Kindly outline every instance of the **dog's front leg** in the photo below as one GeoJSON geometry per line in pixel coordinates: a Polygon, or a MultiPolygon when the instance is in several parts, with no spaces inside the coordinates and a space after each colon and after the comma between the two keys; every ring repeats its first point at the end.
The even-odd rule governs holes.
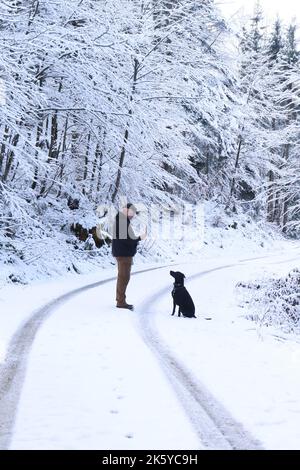
{"type": "Polygon", "coordinates": [[[174,298],[173,300],[173,308],[172,317],[175,313],[176,305],[174,298]]]}
{"type": "Polygon", "coordinates": [[[181,310],[179,306],[178,308],[178,317],[182,316],[181,315],[181,310]]]}

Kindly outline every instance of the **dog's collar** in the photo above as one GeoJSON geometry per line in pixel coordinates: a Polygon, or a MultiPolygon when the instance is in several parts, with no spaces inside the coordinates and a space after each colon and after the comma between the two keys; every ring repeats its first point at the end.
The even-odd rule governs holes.
{"type": "Polygon", "coordinates": [[[174,283],[174,287],[180,288],[181,287],[185,287],[181,284],[174,283]]]}

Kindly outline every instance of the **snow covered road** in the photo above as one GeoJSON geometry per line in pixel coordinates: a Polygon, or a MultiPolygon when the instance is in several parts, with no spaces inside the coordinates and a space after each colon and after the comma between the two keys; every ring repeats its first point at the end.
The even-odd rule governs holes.
{"type": "Polygon", "coordinates": [[[172,322],[167,316],[159,314],[167,308],[168,299],[162,295],[151,307],[147,320],[157,339],[157,343],[170,351],[177,364],[184,369],[185,373],[191,376],[196,387],[209,391],[204,399],[210,405],[205,407],[222,432],[234,446],[238,437],[222,426],[222,409],[216,406],[217,414],[214,414],[214,403],[221,403],[226,416],[230,416],[240,423],[267,449],[300,449],[300,401],[299,397],[300,387],[300,346],[298,338],[294,336],[286,337],[274,329],[261,327],[245,319],[242,307],[238,305],[235,293],[235,286],[238,281],[254,279],[258,276],[268,276],[272,273],[283,274],[300,264],[300,253],[298,248],[294,255],[283,255],[243,262],[224,270],[218,269],[203,276],[191,276],[188,280],[189,290],[197,302],[199,321],[194,323],[188,319],[184,322],[179,318],[174,318],[172,322]],[[211,317],[211,321],[205,321],[205,317],[211,317]],[[211,407],[211,394],[214,398],[211,407]]]}
{"type": "MultiPolygon", "coordinates": [[[[168,287],[147,300],[141,307],[139,316],[141,331],[145,341],[157,356],[160,364],[164,369],[166,374],[173,386],[202,443],[209,449],[236,450],[260,450],[262,447],[259,441],[255,439],[229,413],[215,398],[208,390],[207,388],[193,377],[193,373],[178,360],[163,341],[154,325],[152,312],[153,306],[158,299],[165,296],[168,287]]],[[[226,265],[204,271],[193,275],[189,280],[198,279],[208,274],[221,270],[228,269],[237,265],[226,265]]],[[[193,321],[193,319],[188,319],[188,321],[193,321]]]]}
{"type": "Polygon", "coordinates": [[[87,291],[94,288],[94,284],[63,295],[36,312],[14,337],[8,351],[1,387],[2,396],[0,412],[1,420],[1,448],[7,448],[11,440],[15,414],[23,382],[27,355],[35,359],[29,361],[19,412],[21,428],[18,432],[18,418],[11,448],[25,449],[30,448],[76,448],[143,448],[148,440],[150,447],[159,448],[164,442],[166,447],[189,448],[191,444],[195,449],[200,446],[175,397],[163,388],[169,389],[169,385],[153,359],[151,353],[136,332],[133,313],[110,308],[115,287],[110,278],[96,283],[98,288],[106,283],[108,289],[87,291]],[[178,430],[170,428],[170,413],[176,417],[176,428],[181,429],[182,436],[178,436],[178,430]],[[38,332],[31,352],[30,348],[40,325],[51,312],[52,315],[38,332]]]}
{"type": "MultiPolygon", "coordinates": [[[[1,385],[1,447],[15,449],[133,449],[248,448],[260,447],[238,422],[242,423],[267,446],[273,445],[261,428],[249,419],[249,393],[239,397],[236,392],[240,383],[245,384],[244,375],[249,378],[250,354],[247,362],[244,355],[238,362],[236,354],[243,354],[248,347],[274,352],[273,345],[262,343],[251,324],[238,316],[231,297],[233,281],[249,274],[249,268],[257,270],[273,263],[293,265],[298,256],[290,253],[267,259],[247,260],[232,263],[233,270],[223,262],[210,260],[201,265],[197,262],[178,267],[189,275],[188,286],[199,308],[197,320],[170,318],[170,287],[169,268],[146,272],[132,279],[128,295],[137,302],[137,310],[133,313],[113,309],[114,283],[109,279],[92,287],[84,288],[75,296],[70,294],[54,301],[38,312],[19,333],[10,344],[1,385]],[[224,375],[224,360],[230,358],[232,362],[230,397],[228,386],[228,371],[224,375]],[[216,291],[224,296],[221,314],[216,291]],[[24,383],[25,361],[28,353],[29,359],[24,383]],[[160,355],[158,368],[153,349],[160,355]],[[208,315],[212,317],[211,323],[205,320],[208,315]],[[158,330],[163,341],[158,341],[158,330]],[[41,322],[48,317],[41,327],[41,322]]],[[[259,380],[261,363],[266,359],[257,357],[257,369],[259,380]]],[[[265,403],[257,408],[263,415],[265,403]]],[[[297,381],[295,392],[299,393],[300,385],[297,381]]],[[[297,413],[293,425],[299,422],[297,413]]],[[[257,412],[253,420],[260,418],[257,412]]]]}

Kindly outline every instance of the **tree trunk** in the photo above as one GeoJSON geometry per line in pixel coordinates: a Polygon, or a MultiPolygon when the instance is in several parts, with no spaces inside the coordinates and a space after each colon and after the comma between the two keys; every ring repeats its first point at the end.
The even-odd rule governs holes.
{"type": "Polygon", "coordinates": [[[68,122],[68,118],[67,116],[65,123],[64,132],[62,140],[61,162],[60,166],[60,170],[59,179],[61,184],[60,184],[58,192],[57,197],[60,197],[62,192],[62,186],[64,167],[64,159],[67,146],[67,138],[68,122]]]}
{"type": "Polygon", "coordinates": [[[281,204],[281,193],[280,189],[278,189],[275,194],[274,208],[274,212],[273,221],[279,226],[280,226],[281,204]]]}
{"type": "Polygon", "coordinates": [[[36,137],[36,147],[35,156],[37,161],[35,165],[34,175],[31,187],[34,191],[36,189],[38,178],[38,150],[37,150],[40,146],[40,139],[42,132],[42,127],[43,125],[41,121],[40,120],[37,126],[36,137]]]}
{"type": "Polygon", "coordinates": [[[82,191],[85,196],[86,193],[86,182],[88,174],[88,170],[89,158],[90,147],[91,133],[89,132],[87,139],[87,144],[85,154],[84,172],[83,177],[83,189],[82,191]]]}
{"type": "MultiPolygon", "coordinates": [[[[15,155],[14,150],[10,150],[7,155],[5,168],[4,171],[2,178],[3,183],[4,182],[7,181],[10,170],[11,170],[15,155]]],[[[15,134],[11,141],[11,146],[16,147],[18,143],[19,139],[19,134],[15,134]]]]}
{"type": "Polygon", "coordinates": [[[271,169],[268,173],[269,184],[267,200],[267,221],[271,223],[275,222],[274,221],[274,173],[271,169]]]}
{"type": "Polygon", "coordinates": [[[289,203],[287,199],[286,198],[283,204],[283,218],[282,229],[283,233],[286,233],[287,231],[288,215],[289,203]]]}
{"type": "Polygon", "coordinates": [[[103,154],[102,149],[101,151],[99,147],[99,156],[98,173],[97,189],[97,193],[99,193],[100,192],[102,172],[103,158],[103,154]]]}
{"type": "MultiPolygon", "coordinates": [[[[283,233],[286,233],[287,229],[288,218],[288,214],[289,202],[287,197],[284,197],[282,213],[282,229],[283,233]]],[[[291,145],[288,143],[287,145],[286,143],[284,154],[285,160],[287,161],[289,160],[290,150],[291,145]]]]}
{"type": "MultiPolygon", "coordinates": [[[[112,197],[112,202],[114,203],[118,193],[120,186],[121,179],[122,173],[122,169],[124,164],[126,152],[126,146],[128,141],[130,124],[130,119],[132,115],[133,111],[131,106],[128,112],[129,120],[127,121],[124,135],[123,144],[121,150],[119,162],[119,166],[118,170],[115,184],[115,188],[112,197]]],[[[136,84],[139,66],[139,63],[137,59],[134,59],[134,67],[133,80],[131,94],[130,99],[130,103],[132,104],[134,96],[136,89],[136,84]]]]}
{"type": "Polygon", "coordinates": [[[5,125],[3,134],[1,147],[0,150],[0,174],[1,176],[3,161],[4,163],[4,158],[6,151],[6,141],[8,140],[9,134],[9,129],[7,125],[5,125]]]}
{"type": "Polygon", "coordinates": [[[238,147],[235,161],[234,170],[234,175],[232,179],[230,190],[230,199],[233,195],[235,190],[236,178],[236,173],[239,163],[241,152],[242,145],[243,141],[242,137],[240,135],[238,143],[238,147]]]}

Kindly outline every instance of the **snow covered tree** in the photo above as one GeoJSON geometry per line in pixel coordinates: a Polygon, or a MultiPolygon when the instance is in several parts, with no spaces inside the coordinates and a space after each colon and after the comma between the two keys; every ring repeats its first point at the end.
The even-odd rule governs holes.
{"type": "Polygon", "coordinates": [[[300,73],[299,52],[297,48],[296,31],[296,26],[293,22],[288,28],[282,50],[281,65],[282,79],[284,87],[281,99],[281,105],[285,112],[285,119],[284,124],[287,130],[287,138],[282,148],[282,162],[280,168],[280,174],[275,183],[277,196],[276,200],[277,204],[277,222],[282,228],[284,232],[288,232],[290,228],[294,231],[294,228],[299,227],[299,202],[300,198],[299,183],[299,174],[300,164],[299,151],[300,135],[299,131],[300,105],[299,107],[300,88],[299,71],[300,73]]]}
{"type": "Polygon", "coordinates": [[[228,111],[233,95],[229,56],[221,48],[228,31],[212,1],[148,2],[122,0],[117,4],[111,0],[104,2],[87,1],[75,3],[71,0],[51,3],[44,1],[26,0],[2,4],[0,36],[1,48],[1,75],[6,85],[6,103],[0,108],[0,169],[3,233],[18,234],[37,230],[50,220],[52,229],[59,229],[74,220],[74,209],[91,214],[98,202],[111,201],[115,203],[124,195],[145,201],[161,201],[166,203],[179,197],[199,197],[203,192],[203,181],[196,170],[201,159],[216,160],[225,153],[230,145],[229,129],[225,138],[221,129],[231,120],[228,111]],[[210,153],[205,153],[205,146],[210,145],[210,153]]]}
{"type": "Polygon", "coordinates": [[[98,204],[118,204],[124,195],[133,200],[171,205],[174,201],[212,199],[234,209],[238,204],[267,212],[268,219],[286,230],[299,220],[299,131],[299,63],[294,24],[286,33],[278,18],[270,35],[266,30],[261,7],[257,5],[249,26],[244,28],[240,44],[240,56],[233,49],[233,35],[213,0],[125,0],[48,2],[44,0],[13,0],[0,3],[0,93],[4,95],[0,108],[0,238],[6,240],[32,240],[63,233],[68,236],[70,227],[82,238],[98,222],[94,211],[98,204]]]}
{"type": "MultiPolygon", "coordinates": [[[[229,201],[234,206],[236,200],[245,199],[253,199],[252,207],[256,210],[265,211],[269,221],[274,222],[283,228],[286,225],[284,219],[287,215],[287,205],[284,209],[283,194],[280,188],[287,169],[287,151],[293,142],[297,142],[297,133],[295,125],[291,120],[289,108],[295,101],[297,94],[297,86],[290,84],[296,76],[295,64],[287,67],[287,45],[292,39],[286,41],[283,36],[281,21],[277,19],[270,33],[263,28],[263,17],[257,13],[253,17],[250,29],[244,28],[240,47],[241,51],[240,88],[243,97],[242,104],[240,126],[240,135],[238,140],[235,161],[235,166],[231,186],[231,197],[229,201]]],[[[295,50],[290,53],[294,61],[297,54],[295,50]]]]}

